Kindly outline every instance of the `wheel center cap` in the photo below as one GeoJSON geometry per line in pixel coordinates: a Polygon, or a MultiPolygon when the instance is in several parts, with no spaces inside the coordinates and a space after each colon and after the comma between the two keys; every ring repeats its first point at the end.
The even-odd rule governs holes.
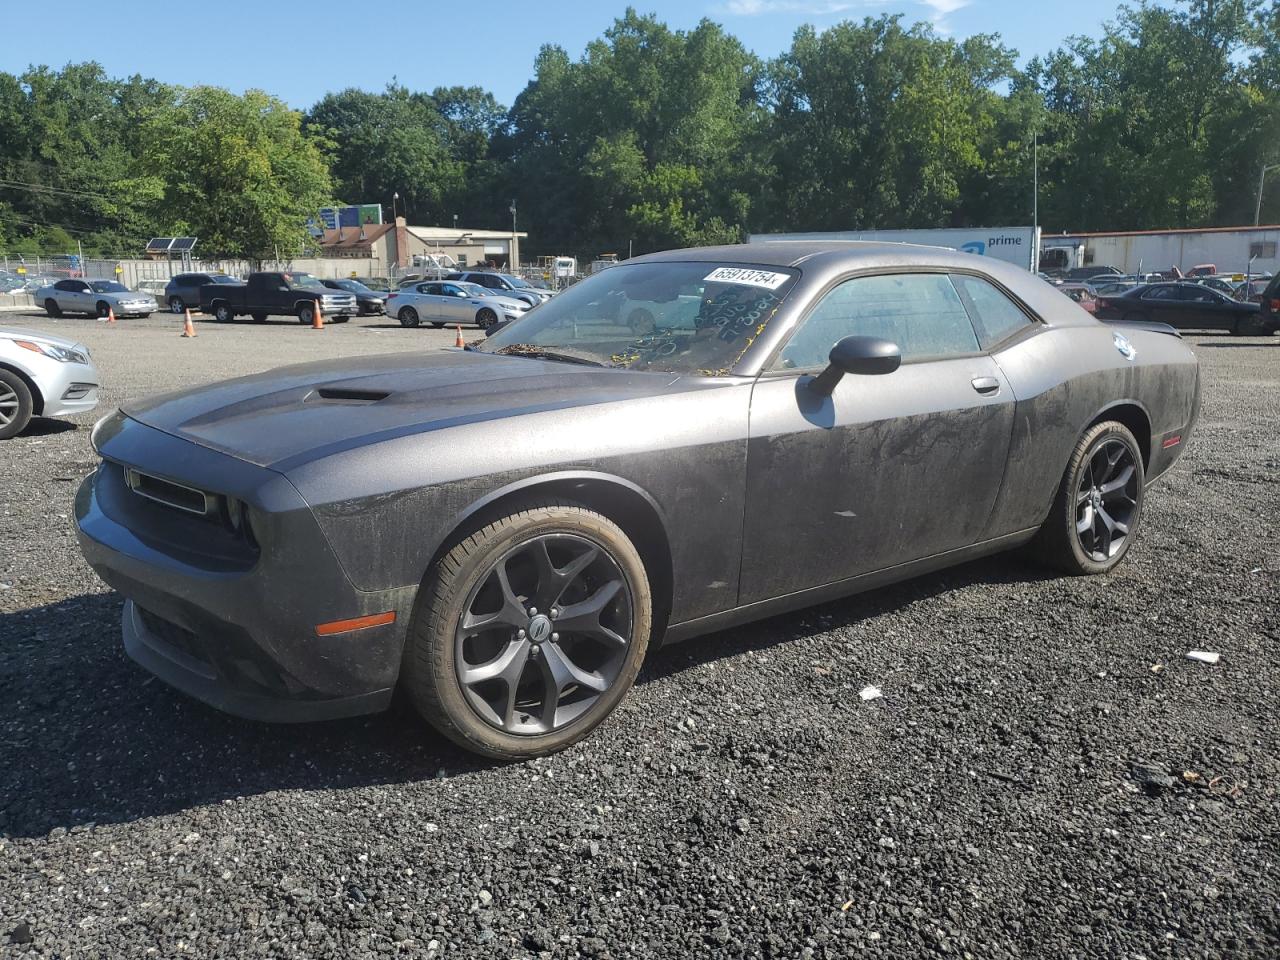
{"type": "Polygon", "coordinates": [[[552,632],[552,624],[550,619],[541,613],[531,618],[527,630],[527,634],[531,642],[539,644],[548,640],[552,632]]]}

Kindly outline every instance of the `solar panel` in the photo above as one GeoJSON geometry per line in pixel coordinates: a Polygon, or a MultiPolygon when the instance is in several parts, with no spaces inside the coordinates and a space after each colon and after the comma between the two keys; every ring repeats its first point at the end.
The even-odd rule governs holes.
{"type": "Polygon", "coordinates": [[[146,252],[166,252],[174,241],[174,238],[166,237],[157,237],[148,241],[146,248],[146,252]]]}
{"type": "Polygon", "coordinates": [[[197,237],[179,237],[173,239],[170,249],[174,251],[187,251],[193,249],[197,242],[197,237]]]}

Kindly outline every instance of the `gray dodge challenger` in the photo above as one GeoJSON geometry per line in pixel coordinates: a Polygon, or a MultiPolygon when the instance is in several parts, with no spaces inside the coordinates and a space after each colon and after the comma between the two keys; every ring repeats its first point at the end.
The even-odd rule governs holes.
{"type": "Polygon", "coordinates": [[[956,251],[896,244],[776,242],[683,250],[635,258],[582,282],[467,349],[313,362],[127,404],[95,426],[92,443],[103,461],[79,489],[75,509],[81,547],[95,571],[124,596],[123,640],[130,657],[175,687],[230,713],[273,722],[342,717],[386,709],[398,688],[440,732],[477,753],[510,759],[550,753],[579,740],[610,714],[630,688],[650,644],[693,637],[1020,546],[1068,574],[1105,574],[1124,558],[1139,530],[1146,488],[1178,459],[1198,418],[1198,360],[1171,327],[1100,322],[1030,272],[956,251]]]}

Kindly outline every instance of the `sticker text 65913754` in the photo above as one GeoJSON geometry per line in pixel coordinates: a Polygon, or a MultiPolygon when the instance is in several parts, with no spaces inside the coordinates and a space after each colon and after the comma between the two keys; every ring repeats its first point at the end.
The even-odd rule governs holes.
{"type": "Polygon", "coordinates": [[[712,282],[742,284],[762,287],[770,290],[774,290],[791,278],[789,274],[751,268],[733,267],[721,267],[714,270],[704,278],[704,282],[712,282]]]}

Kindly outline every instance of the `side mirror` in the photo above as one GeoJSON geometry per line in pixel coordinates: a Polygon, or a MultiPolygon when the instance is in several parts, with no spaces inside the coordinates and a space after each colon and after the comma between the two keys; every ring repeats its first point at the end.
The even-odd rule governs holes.
{"type": "Polygon", "coordinates": [[[846,374],[861,375],[880,375],[892,373],[898,369],[901,363],[900,349],[896,343],[879,338],[859,336],[849,336],[838,341],[830,350],[828,367],[810,382],[810,389],[822,396],[830,396],[835,387],[846,374]]]}

